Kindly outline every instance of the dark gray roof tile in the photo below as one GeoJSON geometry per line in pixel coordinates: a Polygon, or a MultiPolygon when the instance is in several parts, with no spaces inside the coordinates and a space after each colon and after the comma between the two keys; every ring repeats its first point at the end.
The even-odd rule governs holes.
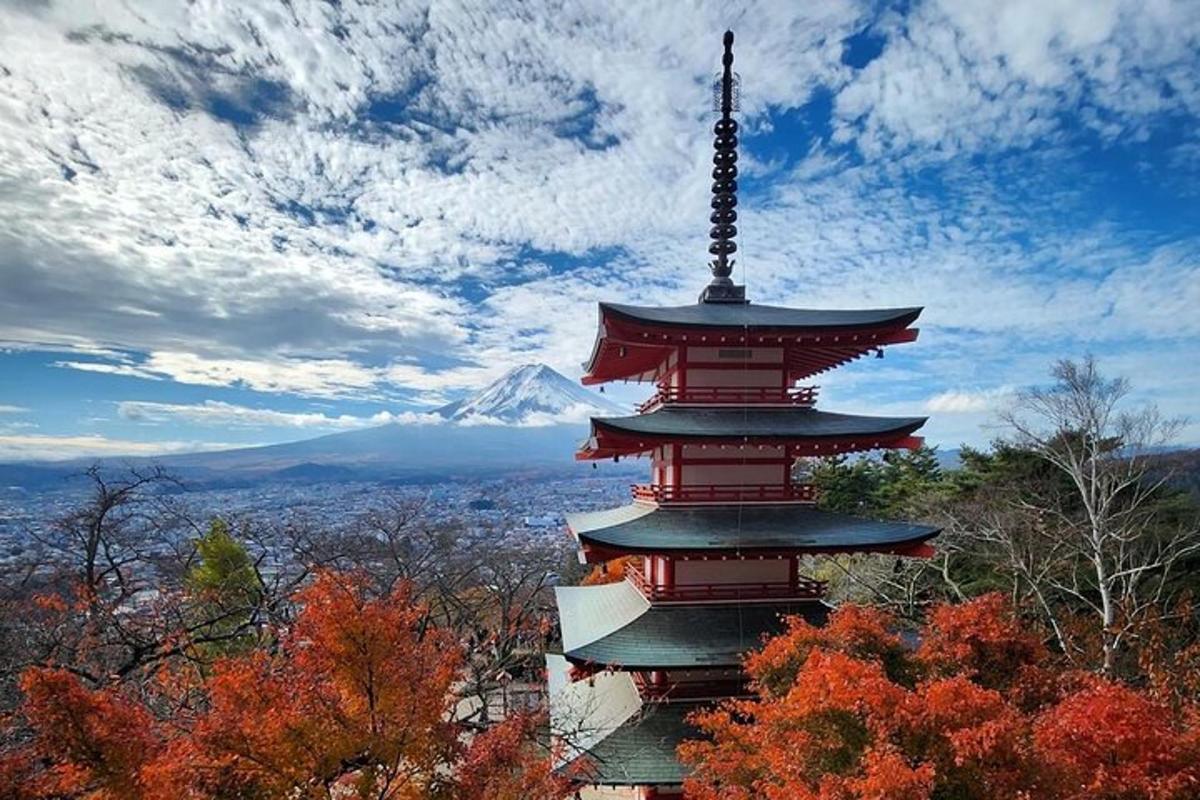
{"type": "Polygon", "coordinates": [[[679,508],[668,508],[632,504],[602,511],[567,515],[567,524],[581,542],[629,552],[663,553],[728,550],[733,551],[786,550],[826,552],[844,548],[881,549],[928,540],[940,531],[935,527],[902,522],[873,520],[825,512],[801,505],[755,505],[679,508]]]}
{"type": "Polygon", "coordinates": [[[641,322],[659,325],[721,328],[746,327],[780,329],[852,329],[905,326],[916,320],[922,309],[917,307],[881,309],[841,310],[798,309],[749,303],[743,304],[701,303],[681,306],[647,307],[608,303],[600,303],[601,309],[606,312],[641,322]]]}
{"type": "Polygon", "coordinates": [[[791,438],[866,437],[888,435],[903,435],[913,432],[925,423],[927,417],[880,417],[833,413],[798,407],[788,408],[706,408],[666,405],[646,414],[623,417],[597,417],[592,419],[593,426],[628,433],[652,436],[681,436],[693,438],[791,438]]]}
{"type": "Polygon", "coordinates": [[[702,707],[699,703],[671,703],[667,704],[648,704],[641,713],[618,728],[594,746],[578,767],[581,781],[603,785],[674,785],[682,783],[689,771],[676,758],[676,749],[683,740],[699,738],[701,733],[686,721],[688,715],[702,707]]]}
{"type": "Polygon", "coordinates": [[[619,666],[624,669],[733,667],[740,665],[745,653],[760,646],[765,636],[775,636],[786,628],[781,616],[799,614],[814,624],[823,624],[830,610],[823,602],[813,600],[788,603],[703,605],[653,605],[630,623],[597,640],[564,653],[571,662],[619,666]]]}

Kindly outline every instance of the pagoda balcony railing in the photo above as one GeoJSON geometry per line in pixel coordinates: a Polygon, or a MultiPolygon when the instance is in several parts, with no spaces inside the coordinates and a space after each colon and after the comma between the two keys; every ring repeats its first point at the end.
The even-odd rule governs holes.
{"type": "Polygon", "coordinates": [[[827,582],[804,578],[799,579],[796,583],[782,582],[696,583],[669,586],[657,586],[648,581],[638,565],[630,564],[626,567],[626,578],[651,602],[693,602],[780,599],[818,599],[826,596],[827,582]]]}
{"type": "Polygon", "coordinates": [[[659,701],[672,701],[751,696],[746,680],[742,679],[695,681],[681,681],[662,683],[655,683],[647,677],[646,673],[636,672],[631,675],[643,699],[659,701]]]}
{"type": "Polygon", "coordinates": [[[631,492],[635,501],[662,504],[690,504],[751,502],[770,503],[815,503],[817,494],[816,487],[811,484],[731,485],[686,485],[678,486],[651,484],[636,484],[631,486],[631,492]]]}
{"type": "Polygon", "coordinates": [[[678,387],[660,386],[657,393],[638,407],[638,413],[647,413],[665,404],[740,405],[787,405],[810,407],[815,404],[819,386],[777,387],[689,387],[682,389],[678,387]]]}

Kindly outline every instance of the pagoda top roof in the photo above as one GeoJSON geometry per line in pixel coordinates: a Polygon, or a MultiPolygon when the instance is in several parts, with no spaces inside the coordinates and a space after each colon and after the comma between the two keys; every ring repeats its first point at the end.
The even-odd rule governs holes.
{"type": "Polygon", "coordinates": [[[585,548],[593,548],[609,559],[615,554],[654,553],[664,554],[737,552],[816,553],[863,551],[921,555],[927,549],[921,545],[940,531],[936,527],[902,522],[874,520],[820,511],[801,505],[767,505],[750,503],[742,505],[680,508],[666,508],[638,503],[601,511],[567,515],[567,526],[585,548]]]}
{"type": "Polygon", "coordinates": [[[813,444],[812,451],[805,450],[801,455],[856,451],[881,447],[912,446],[919,443],[905,439],[925,423],[927,417],[878,417],[825,412],[803,407],[705,407],[665,405],[649,413],[623,417],[595,417],[591,419],[592,435],[576,455],[579,460],[586,460],[644,452],[663,442],[687,442],[782,443],[813,444]]]}
{"type": "Polygon", "coordinates": [[[888,345],[914,341],[919,331],[908,327],[922,313],[920,307],[854,310],[798,309],[748,303],[702,302],[690,305],[651,307],[600,302],[600,325],[590,358],[584,365],[583,383],[590,385],[614,380],[657,381],[669,356],[683,344],[730,347],[773,346],[784,348],[784,361],[790,380],[799,380],[833,368],[888,345]]]}
{"type": "Polygon", "coordinates": [[[742,329],[746,328],[795,331],[800,330],[834,331],[844,329],[866,329],[880,327],[905,327],[915,321],[922,311],[920,307],[852,310],[830,309],[804,309],[746,303],[700,303],[678,306],[639,306],[600,302],[601,317],[612,316],[650,325],[660,326],[729,329],[742,329]]]}
{"type": "Polygon", "coordinates": [[[782,615],[799,614],[814,624],[823,624],[830,608],[816,600],[755,604],[658,605],[649,603],[637,588],[627,581],[597,586],[556,588],[565,658],[576,664],[614,665],[623,669],[674,669],[738,667],[745,653],[761,645],[764,637],[778,635],[786,628],[782,615]]]}

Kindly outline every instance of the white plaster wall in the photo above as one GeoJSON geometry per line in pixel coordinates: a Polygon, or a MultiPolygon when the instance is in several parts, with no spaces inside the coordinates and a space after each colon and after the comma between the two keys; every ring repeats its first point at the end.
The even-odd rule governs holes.
{"type": "Polygon", "coordinates": [[[789,578],[789,559],[765,559],[763,560],[680,560],[675,563],[675,583],[679,588],[691,584],[706,584],[768,582],[787,582],[789,578]]]}
{"type": "Polygon", "coordinates": [[[783,464],[744,464],[733,463],[714,465],[683,465],[681,481],[683,485],[731,485],[735,486],[756,485],[782,485],[788,478],[788,467],[783,464]]]}
{"type": "Polygon", "coordinates": [[[721,370],[698,368],[687,369],[687,384],[689,388],[706,387],[782,387],[784,378],[781,370],[767,369],[721,370]]]}

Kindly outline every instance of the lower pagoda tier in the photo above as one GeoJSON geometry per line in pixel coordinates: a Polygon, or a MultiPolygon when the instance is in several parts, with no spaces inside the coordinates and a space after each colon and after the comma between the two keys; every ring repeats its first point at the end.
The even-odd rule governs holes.
{"type": "Polygon", "coordinates": [[[830,608],[818,599],[781,602],[707,604],[703,603],[658,604],[650,602],[629,580],[597,586],[556,588],[564,657],[578,667],[630,670],[688,670],[739,667],[746,653],[762,645],[764,638],[780,634],[786,629],[785,616],[798,615],[816,626],[824,623],[830,608]]]}
{"type": "Polygon", "coordinates": [[[601,672],[586,680],[574,681],[570,678],[571,666],[562,656],[548,655],[547,660],[548,687],[550,695],[551,725],[562,748],[556,753],[556,768],[580,783],[601,786],[678,787],[689,772],[677,759],[676,748],[683,741],[700,737],[699,731],[686,721],[692,712],[711,706],[711,702],[649,702],[641,695],[633,676],[624,672],[601,672]]]}
{"type": "Polygon", "coordinates": [[[567,514],[566,520],[569,531],[580,543],[585,561],[597,562],[631,554],[698,555],[788,553],[797,555],[846,552],[876,552],[921,556],[932,552],[926,542],[940,532],[936,527],[901,522],[873,520],[820,511],[801,505],[756,505],[666,508],[650,504],[637,503],[597,512],[567,514]]]}
{"type": "Polygon", "coordinates": [[[639,714],[614,730],[592,748],[586,765],[581,767],[581,777],[589,784],[602,786],[609,785],[673,786],[681,784],[689,772],[677,759],[676,748],[684,741],[701,737],[699,731],[686,720],[689,715],[712,704],[678,702],[674,703],[647,703],[639,714]]]}

